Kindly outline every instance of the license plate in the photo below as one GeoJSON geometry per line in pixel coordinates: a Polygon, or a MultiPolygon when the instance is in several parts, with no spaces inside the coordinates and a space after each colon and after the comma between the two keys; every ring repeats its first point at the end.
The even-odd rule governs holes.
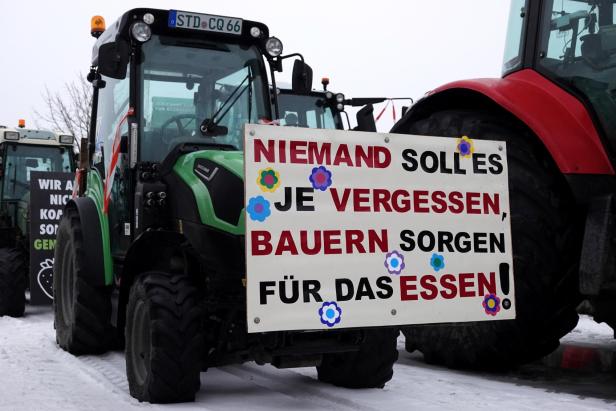
{"type": "Polygon", "coordinates": [[[169,13],[168,26],[171,28],[181,28],[214,32],[237,35],[241,35],[242,31],[243,19],[221,16],[193,13],[174,10],[170,10],[169,13]]]}

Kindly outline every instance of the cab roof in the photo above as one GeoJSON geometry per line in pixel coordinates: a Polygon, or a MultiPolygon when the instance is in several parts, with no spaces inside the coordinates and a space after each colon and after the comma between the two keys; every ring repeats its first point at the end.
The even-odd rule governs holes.
{"type": "Polygon", "coordinates": [[[70,137],[71,143],[60,143],[60,136],[69,136],[68,134],[54,132],[46,130],[41,130],[22,128],[11,128],[2,126],[0,129],[0,143],[9,142],[9,143],[24,144],[64,147],[69,146],[73,146],[73,138],[71,135],[70,137]],[[5,132],[15,132],[19,133],[19,140],[10,140],[5,138],[5,132]]]}
{"type": "MultiPolygon", "coordinates": [[[[185,28],[173,28],[168,25],[170,12],[176,12],[176,10],[167,10],[148,8],[135,8],[126,12],[106,29],[98,39],[93,47],[92,54],[92,66],[98,65],[98,51],[101,45],[122,39],[131,43],[130,28],[132,24],[138,21],[143,21],[143,16],[147,13],[154,15],[154,22],[150,25],[153,34],[183,37],[197,39],[206,39],[246,43],[253,43],[260,46],[269,36],[269,28],[264,24],[259,22],[241,19],[243,24],[241,35],[232,35],[211,31],[187,29],[185,28]],[[261,33],[258,38],[251,36],[250,32],[252,27],[258,27],[261,33]]],[[[206,15],[213,17],[228,17],[226,16],[210,15],[200,12],[188,12],[192,14],[206,15]]]]}

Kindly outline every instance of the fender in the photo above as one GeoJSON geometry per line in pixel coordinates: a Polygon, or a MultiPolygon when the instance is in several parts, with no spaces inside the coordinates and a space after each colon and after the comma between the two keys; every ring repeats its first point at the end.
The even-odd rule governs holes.
{"type": "Polygon", "coordinates": [[[78,197],[72,199],[67,202],[66,209],[73,208],[77,211],[80,221],[82,227],[84,260],[88,262],[88,270],[85,271],[86,281],[93,286],[103,286],[108,285],[106,281],[102,242],[103,240],[98,210],[94,200],[88,197],[78,197]]]}
{"type": "Polygon", "coordinates": [[[127,252],[124,260],[121,277],[121,288],[130,288],[135,276],[147,271],[156,270],[171,271],[178,267],[172,267],[173,263],[169,260],[169,256],[164,250],[173,250],[180,249],[182,245],[186,240],[184,236],[178,232],[161,230],[154,231],[146,231],[139,235],[133,242],[127,252]]]}
{"type": "Polygon", "coordinates": [[[595,126],[587,110],[579,100],[533,70],[526,69],[511,74],[502,79],[479,79],[458,81],[447,84],[432,91],[410,109],[402,119],[390,131],[395,133],[403,130],[405,124],[435,109],[457,109],[471,106],[471,101],[482,97],[490,100],[492,104],[507,112],[525,125],[541,140],[563,174],[591,174],[614,175],[614,170],[595,126]]]}

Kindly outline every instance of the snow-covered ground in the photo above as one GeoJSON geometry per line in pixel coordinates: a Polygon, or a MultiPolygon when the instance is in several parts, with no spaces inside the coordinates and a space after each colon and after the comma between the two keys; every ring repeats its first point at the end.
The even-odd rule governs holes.
{"type": "MultiPolygon", "coordinates": [[[[272,367],[249,364],[213,369],[201,374],[202,386],[195,403],[160,406],[140,403],[128,395],[123,352],[114,352],[98,357],[90,356],[74,357],[57,348],[50,309],[28,307],[27,316],[21,319],[0,318],[0,410],[125,410],[129,409],[176,410],[267,410],[278,409],[308,410],[315,409],[340,410],[428,410],[432,409],[575,410],[616,409],[616,376],[608,373],[587,373],[550,368],[538,363],[524,367],[516,372],[497,374],[459,372],[424,364],[420,354],[404,352],[402,336],[399,341],[400,358],[396,366],[393,380],[382,390],[350,390],[333,387],[316,381],[316,371],[311,368],[279,370],[272,367]]],[[[565,338],[568,343],[599,344],[603,349],[616,351],[610,327],[596,324],[584,316],[575,330],[565,338]]]]}

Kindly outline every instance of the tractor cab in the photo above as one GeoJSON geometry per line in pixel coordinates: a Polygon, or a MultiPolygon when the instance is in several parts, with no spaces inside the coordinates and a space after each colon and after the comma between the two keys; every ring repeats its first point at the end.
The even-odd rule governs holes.
{"type": "Polygon", "coordinates": [[[513,72],[528,68],[532,68],[578,98],[595,117],[601,131],[611,144],[612,148],[616,147],[616,0],[544,0],[540,1],[520,0],[512,0],[503,70],[505,76],[513,72]]]}
{"type": "Polygon", "coordinates": [[[27,225],[30,195],[30,173],[34,171],[69,172],[73,171],[73,156],[72,149],[74,137],[69,135],[60,135],[54,132],[21,128],[14,128],[0,127],[0,247],[13,247],[19,245],[27,248],[27,243],[23,243],[23,239],[27,236],[27,225]]]}
{"type": "MultiPolygon", "coordinates": [[[[277,119],[278,97],[269,93],[268,70],[275,86],[274,71],[282,71],[282,44],[279,39],[269,36],[268,27],[261,23],[235,18],[184,12],[172,10],[136,9],[128,12],[109,28],[93,29],[93,34],[99,38],[94,47],[90,77],[95,89],[94,97],[97,108],[92,124],[95,141],[91,141],[95,163],[103,161],[107,169],[114,156],[113,148],[116,137],[123,139],[122,148],[130,148],[130,162],[133,166],[138,162],[161,162],[179,144],[207,144],[222,145],[241,150],[243,143],[243,124],[277,119]]],[[[311,82],[311,69],[300,60],[294,67],[294,85],[299,91],[311,88],[298,86],[302,82],[311,82]]]]}
{"type": "Polygon", "coordinates": [[[344,101],[344,95],[340,94],[335,94],[328,91],[311,91],[307,93],[301,94],[294,93],[291,88],[278,88],[278,99],[280,110],[280,125],[284,126],[329,129],[344,129],[344,125],[342,119],[342,114],[344,110],[344,105],[337,102],[337,98],[344,101]]]}

